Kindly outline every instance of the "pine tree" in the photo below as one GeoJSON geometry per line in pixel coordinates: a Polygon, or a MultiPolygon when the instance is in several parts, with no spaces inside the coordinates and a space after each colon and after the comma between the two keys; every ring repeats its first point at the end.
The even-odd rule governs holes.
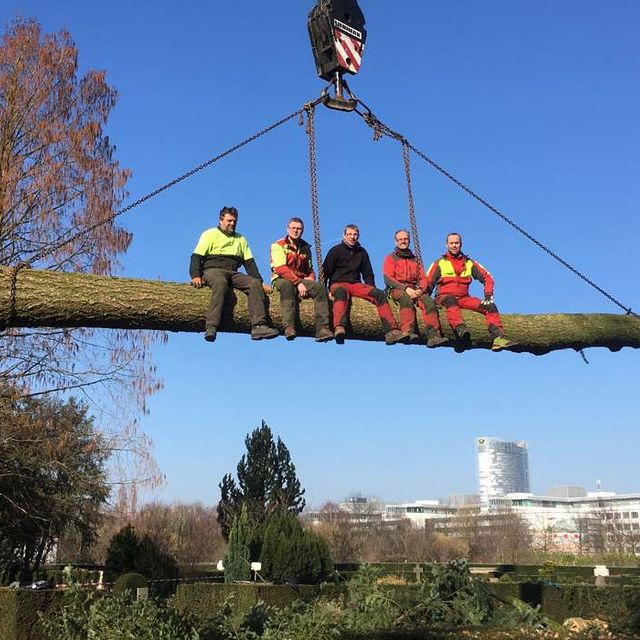
{"type": "Polygon", "coordinates": [[[231,524],[240,512],[242,506],[246,505],[250,528],[258,535],[254,541],[254,547],[259,548],[260,532],[266,519],[270,514],[281,511],[293,514],[301,513],[305,505],[304,494],[288,449],[280,437],[275,442],[271,429],[263,420],[261,426],[245,437],[246,451],[237,466],[237,482],[230,474],[226,474],[219,485],[221,492],[221,499],[218,505],[218,521],[225,539],[229,540],[231,524]]]}

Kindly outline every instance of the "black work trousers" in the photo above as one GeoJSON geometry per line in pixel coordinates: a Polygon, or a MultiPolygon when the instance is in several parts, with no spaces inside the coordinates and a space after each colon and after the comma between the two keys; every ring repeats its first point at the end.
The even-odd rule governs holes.
{"type": "Polygon", "coordinates": [[[215,268],[209,268],[204,271],[203,277],[205,284],[211,288],[211,295],[210,304],[206,316],[206,328],[218,329],[225,299],[230,286],[241,291],[248,297],[248,310],[252,327],[267,324],[266,303],[265,293],[260,280],[234,271],[215,268]]]}
{"type": "MultiPolygon", "coordinates": [[[[288,326],[295,326],[296,322],[296,313],[298,302],[298,293],[297,286],[285,278],[279,277],[274,280],[273,287],[280,293],[282,321],[285,328],[288,326]]],[[[309,297],[313,299],[314,303],[315,322],[316,332],[321,328],[330,326],[329,310],[327,293],[325,287],[318,282],[307,279],[303,279],[303,283],[306,287],[309,293],[309,297]]]]}

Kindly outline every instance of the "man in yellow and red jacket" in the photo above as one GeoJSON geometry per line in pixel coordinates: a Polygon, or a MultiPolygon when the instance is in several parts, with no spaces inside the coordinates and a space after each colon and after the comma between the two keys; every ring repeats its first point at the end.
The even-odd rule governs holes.
{"type": "Polygon", "coordinates": [[[438,313],[434,301],[427,292],[428,284],[422,264],[410,249],[410,234],[406,229],[400,229],[394,234],[395,248],[393,252],[385,257],[383,265],[383,273],[388,295],[398,303],[400,318],[400,330],[410,334],[410,342],[414,343],[420,340],[416,319],[416,305],[420,308],[425,325],[426,335],[426,345],[431,348],[447,343],[448,339],[442,336],[438,313]]]}
{"type": "Polygon", "coordinates": [[[516,343],[506,338],[499,314],[493,298],[494,288],[494,280],[490,273],[480,264],[462,253],[462,239],[460,233],[449,233],[446,239],[447,252],[440,258],[432,263],[427,272],[426,277],[428,292],[435,290],[435,300],[437,304],[445,307],[448,320],[463,348],[470,345],[470,333],[462,318],[461,308],[481,313],[485,316],[489,334],[493,339],[492,350],[497,351],[514,346],[516,343]],[[469,286],[474,279],[484,284],[484,300],[469,295],[469,286]]]}
{"type": "Polygon", "coordinates": [[[324,286],[316,281],[316,277],[312,266],[311,247],[302,237],[304,225],[300,218],[294,217],[288,221],[286,236],[271,245],[271,259],[272,285],[280,293],[281,309],[285,339],[294,340],[296,336],[295,322],[298,299],[312,298],[314,302],[315,322],[315,339],[318,343],[333,340],[333,333],[329,326],[330,321],[327,292],[324,286]]]}

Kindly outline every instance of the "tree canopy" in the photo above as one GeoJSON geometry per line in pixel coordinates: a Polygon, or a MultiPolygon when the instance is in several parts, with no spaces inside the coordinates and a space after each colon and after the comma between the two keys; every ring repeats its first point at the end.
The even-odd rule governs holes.
{"type": "MultiPolygon", "coordinates": [[[[78,50],[67,30],[45,35],[34,20],[17,19],[7,28],[0,41],[0,264],[12,267],[22,262],[52,270],[110,275],[119,267],[119,257],[128,249],[132,236],[112,218],[126,195],[125,187],[130,174],[115,158],[115,148],[103,130],[117,99],[117,91],[107,84],[105,71],[88,70],[83,76],[78,73],[78,50]]],[[[111,415],[121,417],[120,425],[129,441],[137,441],[135,447],[144,452],[149,450],[132,425],[134,416],[145,409],[145,398],[160,386],[146,352],[153,334],[122,331],[102,332],[86,329],[72,330],[62,328],[36,330],[8,329],[0,336],[0,382],[24,395],[80,388],[100,400],[111,415]]],[[[41,297],[51,295],[41,287],[41,297]]],[[[119,447],[130,452],[133,447],[119,447]]]]}
{"type": "Polygon", "coordinates": [[[270,428],[263,420],[261,425],[245,437],[246,452],[237,465],[237,482],[230,474],[226,474],[219,485],[221,492],[221,499],[218,506],[218,521],[225,539],[229,540],[229,533],[234,520],[239,514],[243,505],[246,505],[250,527],[257,530],[261,528],[269,514],[279,511],[295,514],[301,513],[305,505],[304,494],[288,449],[279,436],[275,442],[270,428]]]}
{"type": "Polygon", "coordinates": [[[0,555],[4,557],[4,566],[0,566],[0,580],[11,580],[16,570],[24,578],[41,565],[59,537],[66,530],[71,529],[77,532],[84,544],[91,544],[101,520],[100,509],[109,494],[105,468],[108,453],[103,437],[95,430],[92,418],[87,416],[87,407],[72,399],[65,402],[52,399],[28,398],[16,400],[0,396],[0,555]]]}

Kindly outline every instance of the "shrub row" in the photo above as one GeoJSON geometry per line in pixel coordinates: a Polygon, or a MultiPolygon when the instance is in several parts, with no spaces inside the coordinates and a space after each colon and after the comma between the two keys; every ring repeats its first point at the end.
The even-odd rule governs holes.
{"type": "MultiPolygon", "coordinates": [[[[469,565],[470,570],[477,569],[495,568],[497,574],[506,576],[515,582],[538,581],[542,577],[554,582],[575,584],[580,583],[592,584],[594,580],[594,565],[523,565],[491,563],[486,564],[474,563],[469,565]]],[[[383,575],[396,575],[404,578],[410,582],[415,581],[414,562],[405,563],[371,563],[383,575]]],[[[640,567],[609,567],[610,575],[616,579],[611,583],[634,585],[640,583],[640,567]]],[[[360,565],[356,563],[335,563],[334,568],[344,579],[349,579],[357,572],[360,565]]],[[[432,563],[419,563],[427,574],[432,563]]]]}
{"type": "Polygon", "coordinates": [[[63,591],[46,590],[40,591],[18,590],[0,588],[0,640],[44,640],[44,632],[40,626],[38,612],[49,611],[62,605],[63,591]]]}
{"type": "MultiPolygon", "coordinates": [[[[570,617],[598,618],[609,621],[618,627],[626,627],[640,632],[640,587],[614,586],[596,587],[589,585],[569,585],[556,588],[540,583],[494,583],[489,586],[495,594],[504,599],[519,598],[534,606],[541,605],[541,612],[559,623],[570,617]]],[[[321,595],[331,596],[336,595],[345,587],[339,585],[327,586],[198,583],[194,584],[181,584],[172,600],[173,605],[180,611],[189,612],[204,621],[227,600],[232,599],[234,615],[241,619],[259,600],[270,606],[283,608],[297,600],[309,601],[321,595]]],[[[46,611],[61,606],[63,591],[33,591],[0,589],[0,640],[46,640],[39,626],[38,611],[46,611]]],[[[416,590],[409,586],[388,586],[384,588],[394,591],[396,599],[411,599],[416,590]]]]}
{"type": "Polygon", "coordinates": [[[283,608],[297,600],[308,602],[321,595],[335,594],[339,588],[329,585],[267,585],[259,583],[245,583],[241,584],[195,583],[191,584],[180,584],[171,602],[178,610],[191,613],[201,620],[205,620],[221,605],[228,600],[232,600],[234,615],[240,619],[260,600],[268,606],[283,608]]]}
{"type": "Polygon", "coordinates": [[[505,599],[518,598],[533,606],[541,606],[541,612],[553,620],[560,623],[570,617],[599,618],[621,627],[629,627],[640,631],[640,586],[609,586],[597,587],[590,585],[564,585],[556,587],[540,583],[494,583],[489,586],[495,594],[505,599]]]}
{"type": "MultiPolygon", "coordinates": [[[[569,585],[558,588],[540,583],[493,583],[489,586],[495,594],[504,599],[518,598],[533,606],[540,606],[543,614],[560,623],[570,617],[601,618],[622,627],[629,627],[640,630],[640,587],[613,586],[597,587],[590,585],[569,585]]],[[[179,610],[191,612],[201,619],[205,619],[229,597],[233,598],[234,614],[243,617],[255,603],[262,599],[268,606],[284,607],[298,599],[308,601],[320,595],[336,594],[343,588],[338,585],[319,587],[306,586],[292,587],[286,585],[234,584],[192,584],[179,586],[174,601],[179,610]]],[[[384,588],[394,591],[396,599],[411,599],[414,588],[410,586],[388,586],[384,588]]]]}

